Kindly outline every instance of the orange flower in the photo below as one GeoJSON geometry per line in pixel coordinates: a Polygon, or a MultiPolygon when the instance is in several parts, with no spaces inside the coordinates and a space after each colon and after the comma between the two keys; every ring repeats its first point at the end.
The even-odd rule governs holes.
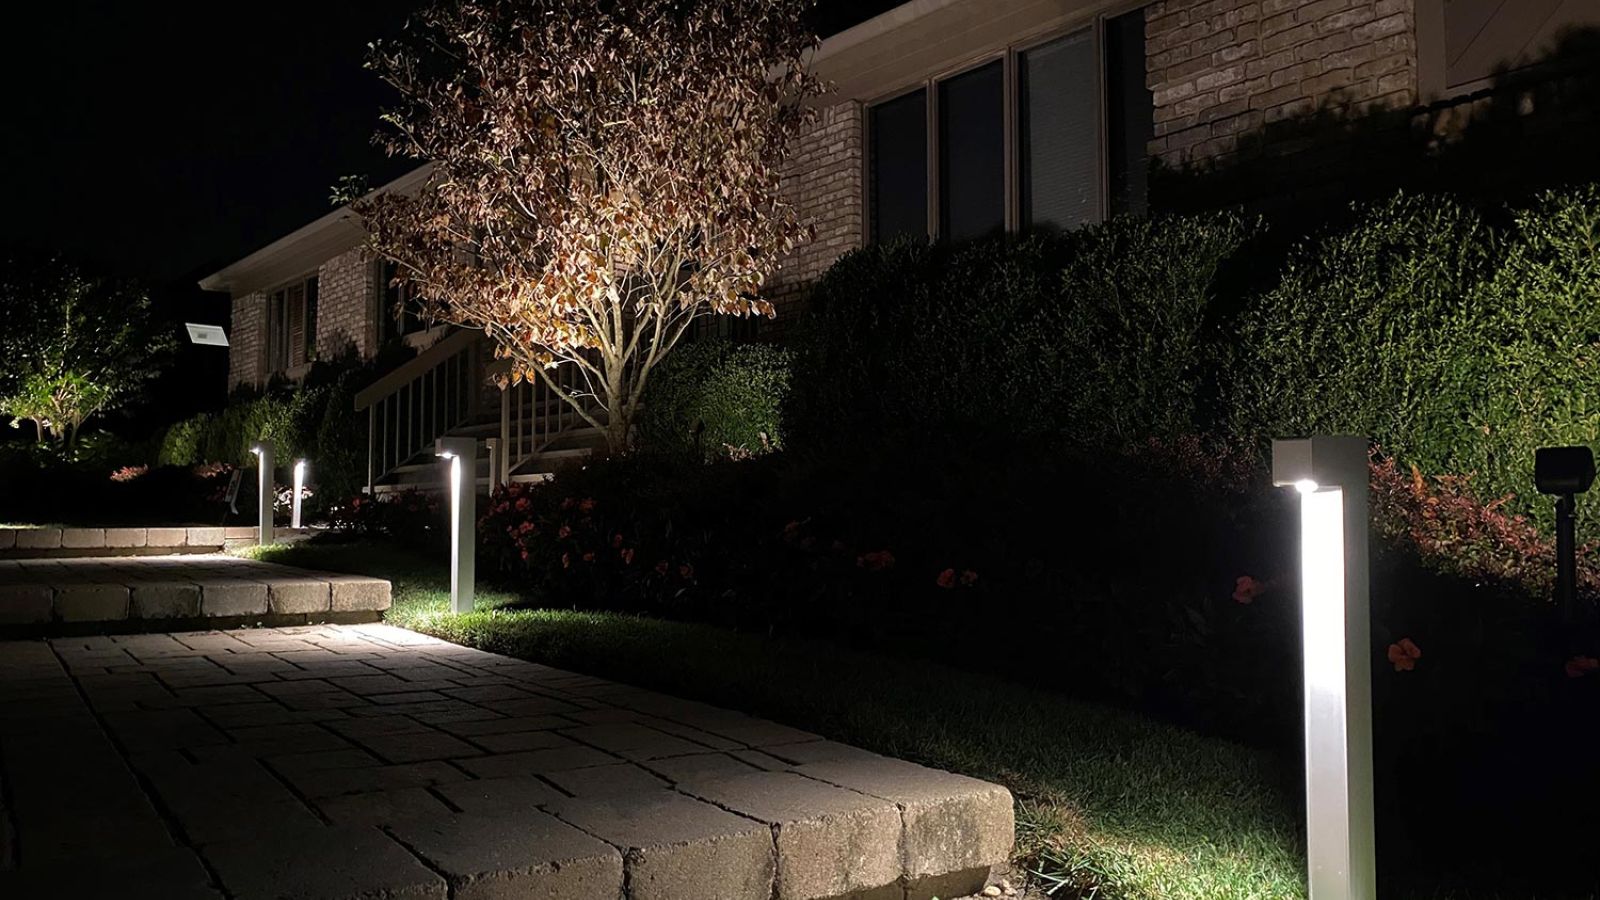
{"type": "Polygon", "coordinates": [[[1600,659],[1586,656],[1575,656],[1568,659],[1565,664],[1565,672],[1569,678],[1578,678],[1595,671],[1600,670],[1600,659]]]}
{"type": "Polygon", "coordinates": [[[1410,671],[1414,669],[1417,661],[1423,656],[1419,647],[1409,638],[1402,638],[1399,642],[1390,644],[1387,650],[1387,658],[1393,664],[1396,671],[1410,671]]]}
{"type": "Polygon", "coordinates": [[[954,568],[947,568],[938,575],[936,581],[937,586],[944,589],[950,589],[954,587],[956,582],[956,574],[954,568]]]}

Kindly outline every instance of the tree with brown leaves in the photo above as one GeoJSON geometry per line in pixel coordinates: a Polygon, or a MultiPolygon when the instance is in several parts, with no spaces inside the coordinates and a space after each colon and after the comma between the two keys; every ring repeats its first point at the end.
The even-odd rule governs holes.
{"type": "Polygon", "coordinates": [[[436,319],[486,331],[509,366],[511,383],[538,377],[604,433],[613,452],[624,449],[651,372],[702,315],[772,316],[773,308],[759,293],[784,256],[810,234],[780,190],[780,170],[822,87],[803,64],[817,42],[801,22],[808,0],[446,0],[412,22],[399,43],[374,46],[371,64],[401,95],[401,106],[386,114],[388,151],[431,163],[428,179],[414,195],[383,194],[357,203],[378,254],[391,261],[436,319]],[[577,369],[579,389],[562,390],[552,373],[561,365],[577,369]]]}

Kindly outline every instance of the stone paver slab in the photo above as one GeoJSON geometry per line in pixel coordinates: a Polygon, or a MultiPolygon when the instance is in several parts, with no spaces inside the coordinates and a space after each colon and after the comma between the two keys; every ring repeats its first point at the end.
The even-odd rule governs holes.
{"type": "Polygon", "coordinates": [[[781,900],[821,900],[884,887],[896,883],[903,873],[900,849],[901,814],[895,803],[785,772],[762,772],[679,784],[679,790],[772,826],[777,850],[777,897],[781,900]]]}
{"type": "MultiPolygon", "coordinates": [[[[793,770],[799,774],[896,803],[901,810],[904,826],[904,858],[906,878],[911,882],[963,872],[975,873],[981,870],[985,878],[989,868],[1007,860],[1014,842],[1014,816],[1012,796],[1004,787],[894,759],[881,758],[809,763],[793,770]]],[[[969,893],[983,886],[981,877],[976,885],[958,893],[969,893]]]]}
{"type": "Polygon", "coordinates": [[[575,798],[550,804],[548,809],[560,818],[622,850],[631,900],[770,900],[775,876],[773,841],[769,827],[723,810],[711,804],[669,791],[653,791],[649,793],[595,798],[575,798]]]}
{"type": "Polygon", "coordinates": [[[623,890],[623,859],[616,849],[538,810],[527,809],[499,815],[464,814],[416,820],[393,827],[397,838],[450,880],[451,896],[457,900],[513,900],[538,897],[542,900],[586,900],[621,897],[623,890]]]}

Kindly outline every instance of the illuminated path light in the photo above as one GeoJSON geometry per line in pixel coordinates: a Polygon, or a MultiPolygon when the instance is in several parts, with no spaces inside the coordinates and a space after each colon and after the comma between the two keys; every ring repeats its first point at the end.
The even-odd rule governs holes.
{"type": "Polygon", "coordinates": [[[293,469],[293,486],[291,527],[298,531],[302,526],[302,498],[308,464],[306,458],[296,459],[293,469]]]}
{"type": "Polygon", "coordinates": [[[1368,551],[1368,439],[1354,436],[1319,436],[1273,442],[1273,483],[1297,488],[1301,508],[1301,573],[1309,887],[1311,900],[1374,900],[1376,894],[1371,733],[1370,638],[1368,551]]]}
{"type": "Polygon", "coordinates": [[[439,438],[436,444],[436,455],[444,459],[447,466],[450,497],[451,595],[451,610],[456,613],[471,612],[474,606],[475,568],[475,524],[477,440],[472,437],[439,438]]]}
{"type": "Polygon", "coordinates": [[[258,544],[269,545],[274,541],[274,525],[273,514],[275,501],[273,475],[275,461],[273,440],[261,439],[250,449],[258,458],[258,544]]]}

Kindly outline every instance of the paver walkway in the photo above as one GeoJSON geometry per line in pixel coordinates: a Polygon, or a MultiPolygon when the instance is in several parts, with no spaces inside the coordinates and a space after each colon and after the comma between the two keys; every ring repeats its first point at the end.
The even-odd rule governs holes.
{"type": "Polygon", "coordinates": [[[0,898],[518,898],[735,900],[950,897],[972,892],[1009,853],[1013,837],[1012,798],[1001,787],[867,753],[764,720],[631,687],[474,650],[385,625],[323,626],[0,642],[0,898]]]}

